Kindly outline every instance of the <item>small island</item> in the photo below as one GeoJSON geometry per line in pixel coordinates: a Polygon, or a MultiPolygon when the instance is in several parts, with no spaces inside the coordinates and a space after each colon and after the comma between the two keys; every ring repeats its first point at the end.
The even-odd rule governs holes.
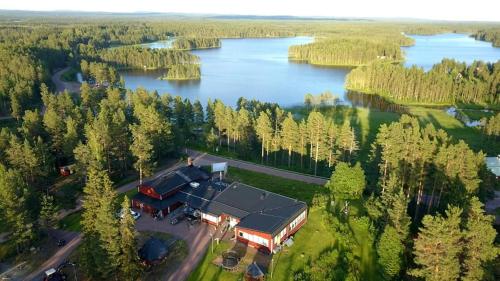
{"type": "Polygon", "coordinates": [[[173,42],[172,47],[173,49],[182,50],[192,50],[201,49],[220,48],[221,46],[220,40],[217,38],[186,38],[182,37],[177,39],[173,42]]]}
{"type": "Polygon", "coordinates": [[[173,65],[169,67],[167,72],[166,75],[161,78],[161,79],[166,80],[197,80],[201,79],[201,75],[200,66],[199,64],[176,64],[178,65],[173,65]]]}

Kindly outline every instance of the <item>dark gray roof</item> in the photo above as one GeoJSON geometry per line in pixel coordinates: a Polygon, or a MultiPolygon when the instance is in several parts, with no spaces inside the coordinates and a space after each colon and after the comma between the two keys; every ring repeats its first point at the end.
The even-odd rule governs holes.
{"type": "Polygon", "coordinates": [[[239,183],[234,183],[219,194],[205,209],[211,213],[217,215],[224,213],[240,219],[238,226],[242,228],[246,228],[274,235],[280,231],[296,217],[308,207],[305,203],[294,199],[247,185],[239,183]]]}
{"type": "Polygon", "coordinates": [[[264,274],[260,267],[258,266],[256,262],[253,262],[247,267],[246,274],[254,278],[258,278],[264,276],[264,274]]]}
{"type": "Polygon", "coordinates": [[[168,252],[168,248],[166,244],[163,240],[153,237],[148,240],[144,244],[139,251],[139,257],[143,260],[151,262],[152,261],[156,261],[161,260],[167,256],[168,252]]]}
{"type": "Polygon", "coordinates": [[[180,188],[193,181],[206,180],[210,177],[209,173],[197,167],[193,166],[187,166],[179,169],[174,172],[167,174],[143,183],[144,186],[148,186],[153,188],[157,194],[163,195],[180,188]]]}
{"type": "Polygon", "coordinates": [[[162,200],[150,197],[146,195],[141,193],[137,193],[132,199],[136,201],[138,201],[150,206],[158,210],[162,210],[166,209],[173,204],[183,200],[176,195],[175,193],[175,195],[162,200]]]}

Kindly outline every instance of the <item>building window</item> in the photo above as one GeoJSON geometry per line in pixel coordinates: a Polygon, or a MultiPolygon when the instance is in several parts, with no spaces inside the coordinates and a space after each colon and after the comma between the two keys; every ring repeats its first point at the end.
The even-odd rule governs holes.
{"type": "Polygon", "coordinates": [[[243,232],[239,232],[239,236],[249,241],[268,247],[268,239],[263,238],[257,235],[254,235],[243,232]]]}
{"type": "Polygon", "coordinates": [[[296,218],[292,221],[292,224],[291,222],[289,226],[291,231],[292,230],[293,230],[300,222],[304,220],[306,215],[306,211],[303,212],[296,218]]]}

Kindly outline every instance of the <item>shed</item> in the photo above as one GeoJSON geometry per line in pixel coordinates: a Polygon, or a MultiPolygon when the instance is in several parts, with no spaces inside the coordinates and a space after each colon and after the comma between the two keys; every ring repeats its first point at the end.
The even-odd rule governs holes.
{"type": "Polygon", "coordinates": [[[155,237],[151,237],[150,239],[146,241],[139,251],[139,256],[141,260],[147,264],[157,264],[164,260],[168,254],[168,247],[164,241],[155,237]]]}
{"type": "Polygon", "coordinates": [[[265,277],[264,273],[263,272],[256,262],[254,262],[248,266],[245,273],[245,281],[263,281],[265,277]]]}

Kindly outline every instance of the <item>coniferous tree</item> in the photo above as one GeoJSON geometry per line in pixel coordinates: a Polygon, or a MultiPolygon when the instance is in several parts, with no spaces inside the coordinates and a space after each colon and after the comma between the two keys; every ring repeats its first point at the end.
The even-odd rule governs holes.
{"type": "Polygon", "coordinates": [[[116,193],[112,187],[112,183],[105,171],[98,171],[93,169],[89,171],[88,180],[84,189],[83,208],[82,219],[81,223],[84,236],[83,240],[84,244],[83,257],[83,264],[86,270],[91,276],[101,278],[109,278],[115,274],[120,266],[119,261],[120,252],[119,239],[119,230],[114,203],[116,197],[116,193]]]}
{"type": "Polygon", "coordinates": [[[477,280],[483,280],[485,273],[485,267],[487,263],[495,259],[499,254],[499,249],[494,243],[497,232],[492,226],[494,217],[484,214],[483,205],[476,196],[470,200],[470,205],[466,213],[466,221],[464,235],[463,275],[462,280],[468,281],[477,280]]]}
{"type": "Polygon", "coordinates": [[[118,256],[119,261],[118,262],[122,280],[128,280],[132,281],[137,279],[140,269],[138,265],[138,253],[136,237],[135,223],[134,219],[129,211],[130,205],[130,201],[126,195],[121,206],[121,213],[123,214],[119,224],[119,243],[120,253],[118,256]]]}
{"type": "Polygon", "coordinates": [[[446,212],[446,217],[439,215],[434,216],[426,215],[422,221],[423,226],[421,227],[417,238],[414,245],[414,251],[416,268],[410,271],[411,275],[431,281],[454,281],[458,279],[460,275],[460,264],[459,257],[463,248],[462,239],[463,235],[460,228],[462,210],[456,207],[449,206],[446,212]]]}
{"type": "Polygon", "coordinates": [[[298,150],[296,149],[299,139],[299,133],[297,124],[293,118],[292,114],[289,112],[283,123],[282,130],[282,138],[281,142],[284,149],[286,149],[288,153],[288,167],[290,167],[291,163],[292,152],[298,150]]]}
{"type": "Polygon", "coordinates": [[[40,214],[40,219],[42,226],[46,227],[47,228],[53,227],[57,221],[57,207],[54,203],[54,200],[52,196],[46,194],[42,195],[40,214]]]}
{"type": "Polygon", "coordinates": [[[137,125],[131,125],[130,129],[132,134],[133,141],[129,149],[137,160],[134,165],[134,166],[139,173],[140,183],[141,185],[143,180],[143,176],[149,176],[152,172],[152,168],[153,164],[151,161],[153,153],[153,146],[147,134],[143,130],[142,128],[137,125]]]}
{"type": "Polygon", "coordinates": [[[255,130],[258,137],[261,142],[261,162],[263,162],[264,158],[264,151],[268,151],[269,143],[271,142],[272,134],[273,131],[271,126],[271,122],[269,118],[269,115],[265,112],[261,112],[258,117],[256,121],[256,126],[255,130]]]}
{"type": "Polygon", "coordinates": [[[403,243],[401,241],[397,231],[391,226],[387,225],[384,230],[377,245],[377,251],[379,259],[379,262],[382,267],[384,274],[388,279],[392,279],[396,277],[399,273],[401,269],[402,263],[402,258],[404,247],[403,243]]]}
{"type": "Polygon", "coordinates": [[[29,212],[28,200],[30,196],[30,189],[25,183],[20,173],[14,170],[8,169],[0,163],[0,214],[2,219],[12,231],[12,236],[16,244],[18,253],[23,250],[32,243],[35,236],[34,222],[33,222],[29,212]]]}

